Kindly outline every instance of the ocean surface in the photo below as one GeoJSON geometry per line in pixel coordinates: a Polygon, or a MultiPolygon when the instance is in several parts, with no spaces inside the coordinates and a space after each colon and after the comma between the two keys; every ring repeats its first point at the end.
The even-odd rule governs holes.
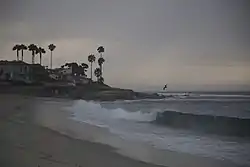
{"type": "MultiPolygon", "coordinates": [[[[187,128],[177,128],[166,125],[158,124],[156,119],[157,113],[163,113],[164,111],[179,112],[194,115],[206,115],[215,117],[220,116],[224,118],[236,118],[240,122],[241,120],[250,121],[250,93],[234,92],[235,93],[219,92],[212,92],[208,93],[204,92],[188,93],[170,93],[158,92],[167,96],[167,99],[155,100],[146,99],[144,100],[130,100],[110,102],[89,102],[82,100],[74,101],[73,105],[67,108],[71,113],[71,119],[106,131],[115,137],[120,139],[125,142],[133,143],[137,143],[146,147],[150,147],[153,152],[159,151],[164,154],[164,150],[172,151],[182,153],[186,153],[203,157],[207,157],[220,160],[225,160],[240,165],[250,166],[250,140],[249,136],[243,137],[235,135],[229,135],[208,133],[187,128]]],[[[117,142],[110,142],[110,140],[99,135],[100,139],[95,140],[116,147],[121,144],[121,141],[117,142]]],[[[203,125],[200,126],[201,130],[203,125]]]]}

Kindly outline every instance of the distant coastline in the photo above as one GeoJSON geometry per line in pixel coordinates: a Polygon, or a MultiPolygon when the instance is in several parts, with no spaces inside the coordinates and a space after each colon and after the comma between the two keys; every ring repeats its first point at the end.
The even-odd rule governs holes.
{"type": "Polygon", "coordinates": [[[95,83],[83,85],[76,86],[62,85],[56,83],[54,84],[32,85],[25,85],[5,83],[1,82],[0,85],[0,94],[15,94],[32,96],[45,97],[55,97],[60,98],[79,99],[88,100],[103,101],[107,101],[126,100],[149,99],[162,99],[166,96],[155,93],[134,92],[136,91],[128,89],[114,88],[104,84],[95,83]]]}

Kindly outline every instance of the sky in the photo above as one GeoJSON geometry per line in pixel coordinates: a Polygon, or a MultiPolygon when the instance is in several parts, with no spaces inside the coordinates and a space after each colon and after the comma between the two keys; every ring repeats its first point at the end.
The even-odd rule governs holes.
{"type": "MultiPolygon", "coordinates": [[[[48,44],[52,43],[57,46],[53,55],[53,67],[59,67],[67,62],[87,62],[88,54],[95,54],[98,58],[97,47],[101,45],[105,47],[104,79],[106,83],[116,87],[129,88],[140,90],[160,90],[167,82],[170,90],[250,90],[250,2],[246,0],[69,0],[0,0],[0,59],[15,60],[17,55],[12,49],[13,45],[22,43],[27,45],[34,43],[47,49],[48,44]]],[[[43,65],[49,65],[49,51],[43,57],[43,65]]],[[[25,61],[31,63],[31,52],[25,52],[25,61]]],[[[36,61],[38,62],[38,55],[36,61]]]]}

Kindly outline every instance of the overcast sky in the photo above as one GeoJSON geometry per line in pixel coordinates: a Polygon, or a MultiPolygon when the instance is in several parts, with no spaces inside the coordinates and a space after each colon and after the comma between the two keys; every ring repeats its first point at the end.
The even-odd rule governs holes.
{"type": "MultiPolygon", "coordinates": [[[[69,0],[0,0],[0,58],[11,60],[16,59],[16,54],[12,50],[13,45],[17,43],[29,44],[34,43],[46,48],[49,43],[54,43],[57,47],[54,53],[54,67],[59,66],[67,62],[87,62],[87,56],[92,53],[96,54],[96,49],[100,44],[105,47],[104,57],[106,61],[104,65],[104,75],[106,83],[119,87],[139,89],[161,90],[164,84],[168,82],[170,90],[224,90],[229,89],[241,90],[250,89],[250,4],[248,0],[69,0]]],[[[25,52],[25,61],[31,62],[31,52],[25,52]]],[[[43,63],[49,66],[49,54],[45,54],[43,63]]]]}

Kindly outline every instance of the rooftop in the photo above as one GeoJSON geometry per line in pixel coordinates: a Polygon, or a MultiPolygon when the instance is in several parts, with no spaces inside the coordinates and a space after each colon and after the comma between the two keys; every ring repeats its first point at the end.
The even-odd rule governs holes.
{"type": "Polygon", "coordinates": [[[17,60],[12,61],[2,60],[0,61],[0,65],[31,65],[27,63],[26,63],[22,61],[15,61],[17,60]]]}

